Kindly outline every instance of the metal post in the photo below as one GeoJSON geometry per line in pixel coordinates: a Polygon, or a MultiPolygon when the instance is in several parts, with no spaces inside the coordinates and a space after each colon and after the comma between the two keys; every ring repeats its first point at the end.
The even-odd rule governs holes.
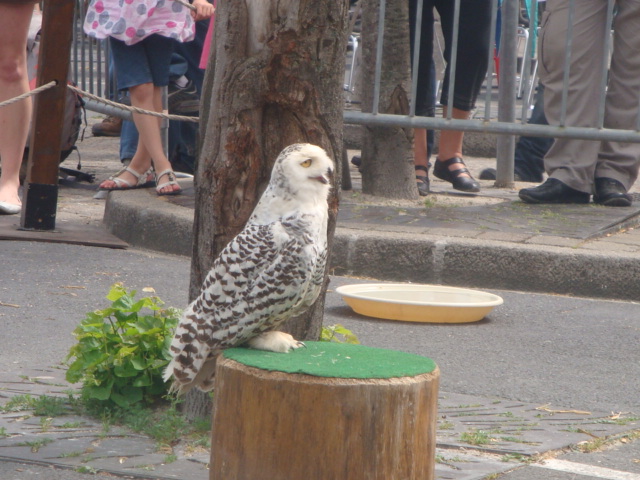
{"type": "MultiPolygon", "coordinates": [[[[502,4],[502,22],[500,48],[499,55],[500,60],[498,122],[515,123],[516,97],[517,50],[517,29],[519,0],[505,0],[502,4]]],[[[510,135],[502,135],[497,138],[497,169],[495,186],[500,188],[513,186],[514,170],[515,137],[510,135]]]]}
{"type": "Polygon", "coordinates": [[[53,230],[55,226],[58,190],[58,170],[60,159],[60,150],[69,67],[73,17],[75,0],[50,0],[44,3],[43,14],[42,34],[37,81],[38,86],[55,81],[57,86],[35,96],[25,193],[20,225],[22,229],[43,230],[53,230]]]}
{"type": "Polygon", "coordinates": [[[417,86],[418,80],[419,58],[421,37],[423,6],[423,0],[417,0],[414,41],[414,50],[412,60],[412,77],[410,101],[410,110],[409,114],[411,117],[415,116],[416,102],[417,86]]]}

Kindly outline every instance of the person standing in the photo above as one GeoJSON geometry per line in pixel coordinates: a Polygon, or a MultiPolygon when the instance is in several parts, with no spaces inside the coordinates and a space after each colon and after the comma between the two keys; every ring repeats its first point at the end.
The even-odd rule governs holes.
{"type": "MultiPolygon", "coordinates": [[[[156,2],[151,0],[142,2],[121,2],[117,0],[91,0],[84,23],[84,30],[88,35],[98,38],[109,38],[119,90],[128,89],[132,106],[155,112],[162,112],[161,88],[169,84],[169,68],[175,40],[188,41],[193,39],[195,31],[194,22],[210,17],[214,7],[205,0],[194,0],[195,12],[189,13],[181,3],[171,0],[156,2]]],[[[149,179],[153,171],[157,195],[177,195],[182,191],[171,165],[163,149],[160,131],[160,118],[134,112],[133,118],[139,137],[137,148],[130,164],[100,184],[101,190],[124,190],[149,186],[153,181],[149,179]]]]}
{"type": "MultiPolygon", "coordinates": [[[[0,102],[16,97],[29,91],[27,67],[27,35],[35,2],[31,0],[0,0],[0,102]]],[[[20,180],[19,173],[31,120],[31,100],[28,98],[0,108],[0,214],[20,214],[22,204],[19,195],[20,180]]]]}
{"type": "MultiPolygon", "coordinates": [[[[424,0],[421,25],[420,51],[418,69],[418,85],[416,95],[416,115],[425,116],[434,116],[432,65],[434,30],[434,8],[439,12],[445,44],[444,55],[446,66],[440,103],[445,106],[444,117],[451,108],[451,117],[455,119],[468,119],[471,111],[475,108],[475,103],[486,74],[491,43],[490,27],[491,23],[491,0],[460,0],[459,19],[454,18],[454,0],[424,0]],[[457,20],[458,25],[457,62],[453,95],[448,91],[453,43],[453,26],[457,20]]],[[[436,177],[451,183],[454,189],[467,192],[478,192],[480,188],[479,184],[471,175],[464,163],[462,156],[463,131],[441,130],[437,155],[433,172],[436,177]]],[[[414,151],[416,170],[428,172],[427,130],[423,129],[415,129],[414,151]]],[[[410,31],[413,54],[415,29],[417,22],[417,0],[409,0],[410,31]]]]}
{"type": "MultiPolygon", "coordinates": [[[[640,164],[640,143],[557,138],[543,161],[549,178],[540,186],[519,190],[519,196],[525,203],[588,203],[593,192],[593,202],[606,206],[630,206],[633,200],[627,192],[637,178],[640,164]]],[[[607,22],[608,2],[603,0],[579,0],[574,7],[566,116],[566,125],[577,127],[597,127],[602,67],[607,51],[604,40],[611,30],[607,22]]],[[[613,23],[613,47],[605,103],[604,128],[636,130],[640,99],[640,3],[636,0],[616,0],[617,10],[613,23]]],[[[542,19],[539,56],[540,80],[545,85],[544,109],[549,125],[560,125],[563,83],[565,71],[566,34],[568,26],[570,0],[548,0],[542,19]]]]}

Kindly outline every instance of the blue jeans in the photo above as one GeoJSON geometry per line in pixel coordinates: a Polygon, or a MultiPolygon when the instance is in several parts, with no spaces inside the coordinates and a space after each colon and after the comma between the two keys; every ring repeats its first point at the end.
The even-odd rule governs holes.
{"type": "MultiPolygon", "coordinates": [[[[544,157],[554,141],[554,138],[541,137],[521,136],[516,145],[514,159],[514,172],[522,179],[528,181],[541,182],[544,171],[544,157]]],[[[548,125],[544,111],[544,101],[543,97],[544,87],[539,83],[536,100],[533,111],[528,123],[533,124],[548,125]]]]}
{"type": "Polygon", "coordinates": [[[167,86],[169,79],[169,69],[171,56],[175,41],[163,36],[154,34],[133,45],[127,45],[122,41],[109,37],[111,52],[116,71],[118,89],[122,90],[145,83],[152,83],[157,86],[167,86]]]}

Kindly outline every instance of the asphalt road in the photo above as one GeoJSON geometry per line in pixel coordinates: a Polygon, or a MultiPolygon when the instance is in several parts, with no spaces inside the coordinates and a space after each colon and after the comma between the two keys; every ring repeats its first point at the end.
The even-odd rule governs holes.
{"type": "MultiPolygon", "coordinates": [[[[493,291],[504,298],[504,304],[498,307],[483,321],[467,324],[417,324],[369,319],[353,313],[333,291],[338,285],[363,281],[333,276],[327,301],[325,324],[342,323],[353,331],[365,345],[406,351],[432,357],[441,368],[441,391],[509,399],[577,409],[640,413],[640,374],[640,304],[513,292],[493,291]]],[[[4,379],[30,370],[57,365],[63,361],[74,340],[71,333],[86,312],[110,305],[105,297],[112,282],[121,281],[130,289],[153,287],[166,304],[181,308],[186,305],[190,263],[189,259],[133,249],[123,250],[55,244],[4,241],[0,253],[3,274],[0,286],[0,321],[3,327],[0,343],[0,376],[4,379]]]]}

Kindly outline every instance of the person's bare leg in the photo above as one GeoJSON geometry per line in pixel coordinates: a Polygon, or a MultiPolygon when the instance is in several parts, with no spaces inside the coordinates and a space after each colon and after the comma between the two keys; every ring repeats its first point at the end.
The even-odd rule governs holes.
{"type": "MultiPolygon", "coordinates": [[[[154,170],[159,173],[172,167],[164,152],[160,131],[160,125],[161,119],[149,115],[134,113],[133,119],[139,134],[138,148],[128,167],[140,174],[146,172],[153,164],[154,170]]],[[[162,112],[161,93],[161,88],[150,83],[146,83],[129,88],[129,92],[132,105],[146,110],[162,112]]],[[[124,172],[118,177],[135,185],[136,180],[130,172],[124,172]]],[[[163,193],[180,190],[177,185],[169,185],[160,190],[163,193]]],[[[113,182],[108,180],[99,186],[102,188],[113,188],[113,182]]],[[[166,177],[159,179],[161,183],[165,183],[166,177]]]]}
{"type": "MultiPolygon", "coordinates": [[[[440,135],[439,152],[433,172],[434,176],[451,183],[454,189],[467,192],[480,192],[480,185],[471,175],[462,158],[462,146],[464,134],[460,131],[443,130],[440,135]]],[[[468,119],[469,112],[453,108],[452,113],[452,118],[457,119],[468,119]]],[[[445,117],[447,113],[446,108],[444,113],[445,117]]]]}
{"type": "Polygon", "coordinates": [[[427,129],[414,129],[414,162],[416,166],[421,166],[428,167],[427,152],[427,129]]]}
{"type": "MultiPolygon", "coordinates": [[[[462,155],[462,149],[464,134],[462,131],[446,130],[441,130],[440,135],[438,161],[445,161],[455,157],[463,158],[462,155]]],[[[452,113],[452,119],[468,119],[470,112],[453,108],[452,113]]],[[[464,167],[464,164],[458,164],[449,165],[449,170],[453,171],[464,167]]],[[[444,107],[443,117],[447,117],[447,107],[444,107]]],[[[469,177],[468,173],[462,173],[459,175],[469,177]]]]}
{"type": "MultiPolygon", "coordinates": [[[[26,42],[28,30],[33,9],[33,4],[25,5],[15,5],[0,3],[0,102],[9,99],[29,91],[26,60],[26,42]]],[[[0,201],[19,206],[21,202],[18,194],[19,186],[19,173],[31,119],[31,102],[29,98],[5,107],[0,108],[0,155],[2,172],[0,176],[0,201]]]]}

